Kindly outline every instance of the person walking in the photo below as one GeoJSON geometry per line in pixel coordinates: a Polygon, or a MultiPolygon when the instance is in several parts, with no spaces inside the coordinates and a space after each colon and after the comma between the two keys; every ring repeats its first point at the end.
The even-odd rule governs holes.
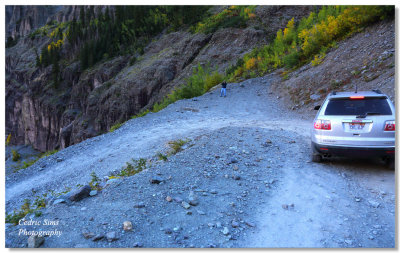
{"type": "Polygon", "coordinates": [[[225,98],[226,96],[226,89],[227,85],[226,81],[223,81],[221,85],[221,90],[220,97],[224,96],[225,98]]]}

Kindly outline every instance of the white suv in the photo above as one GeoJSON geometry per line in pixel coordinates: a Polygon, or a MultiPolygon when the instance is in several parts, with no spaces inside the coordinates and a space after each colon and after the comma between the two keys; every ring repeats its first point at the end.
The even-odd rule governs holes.
{"type": "Polygon", "coordinates": [[[395,107],[388,97],[379,90],[371,91],[347,92],[333,92],[328,95],[322,106],[317,106],[313,109],[319,110],[315,118],[312,133],[312,148],[313,152],[312,157],[312,162],[320,162],[324,159],[333,155],[341,156],[364,157],[380,157],[384,159],[391,168],[394,168],[395,148],[395,107]]]}

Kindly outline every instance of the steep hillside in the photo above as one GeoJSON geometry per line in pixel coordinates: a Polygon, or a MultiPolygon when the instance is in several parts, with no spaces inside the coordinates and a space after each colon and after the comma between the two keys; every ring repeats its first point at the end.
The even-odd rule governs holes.
{"type": "Polygon", "coordinates": [[[368,90],[379,89],[388,95],[393,102],[395,102],[395,26],[394,21],[390,22],[381,22],[373,26],[367,28],[362,32],[355,35],[350,38],[339,43],[336,48],[333,48],[327,52],[325,57],[319,65],[314,66],[310,63],[296,70],[285,75],[283,70],[277,71],[281,74],[281,78],[276,79],[272,84],[272,91],[283,100],[290,109],[313,114],[313,107],[322,103],[328,93],[332,91],[356,91],[356,84],[359,90],[368,90]]]}
{"type": "MultiPolygon", "coordinates": [[[[86,49],[91,51],[90,44],[85,44],[80,40],[64,38],[70,33],[69,26],[81,17],[79,8],[68,5],[52,16],[47,18],[51,12],[34,20],[34,24],[40,24],[39,20],[48,20],[46,25],[34,31],[35,26],[20,33],[17,44],[6,48],[6,133],[12,135],[11,144],[32,144],[34,148],[43,151],[63,148],[99,134],[108,131],[114,124],[124,122],[132,116],[162,100],[173,88],[182,85],[198,64],[209,67],[222,73],[228,67],[235,64],[238,59],[258,45],[268,42],[268,38],[272,38],[277,29],[282,29],[291,17],[300,18],[307,15],[314,7],[309,6],[295,7],[260,6],[255,8],[249,20],[231,24],[227,18],[225,23],[219,23],[208,33],[191,33],[187,25],[178,23],[173,27],[174,33],[168,27],[148,40],[137,39],[138,51],[119,53],[110,58],[104,58],[88,68],[83,68],[81,59],[86,49]],[[50,64],[44,61],[50,53],[50,64]]],[[[91,18],[104,16],[107,10],[114,14],[114,7],[91,8],[86,6],[86,17],[90,12],[91,18]]],[[[12,12],[9,7],[9,31],[19,22],[15,21],[18,6],[12,12]]],[[[228,7],[217,7],[210,8],[210,16],[225,12],[228,7]]]]}

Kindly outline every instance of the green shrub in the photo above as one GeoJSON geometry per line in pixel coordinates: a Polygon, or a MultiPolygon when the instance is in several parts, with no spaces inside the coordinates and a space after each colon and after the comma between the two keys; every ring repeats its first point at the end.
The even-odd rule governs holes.
{"type": "Polygon", "coordinates": [[[131,66],[134,65],[137,60],[138,59],[134,56],[132,57],[131,58],[129,62],[130,67],[131,66]]]}
{"type": "Polygon", "coordinates": [[[5,222],[7,223],[11,223],[15,225],[18,225],[19,221],[20,220],[26,216],[27,214],[34,213],[36,217],[38,217],[42,215],[42,214],[39,210],[46,207],[46,201],[45,197],[47,196],[47,192],[46,194],[35,196],[34,200],[33,205],[31,205],[31,201],[29,199],[25,199],[19,210],[15,210],[10,214],[6,214],[5,222]]]}
{"type": "Polygon", "coordinates": [[[132,158],[132,163],[127,162],[126,165],[126,167],[121,170],[118,175],[119,176],[132,176],[138,173],[147,168],[147,163],[146,159],[141,158],[137,160],[133,159],[132,158]]]}
{"type": "Polygon", "coordinates": [[[214,32],[220,28],[235,27],[244,27],[248,19],[256,17],[253,12],[255,7],[253,6],[230,6],[229,8],[222,11],[205,19],[197,24],[191,28],[192,32],[199,33],[204,33],[206,34],[214,32]]]}
{"type": "Polygon", "coordinates": [[[58,152],[59,151],[55,149],[55,150],[48,151],[44,153],[40,154],[35,158],[28,161],[24,161],[22,166],[21,166],[18,168],[14,169],[13,173],[14,172],[16,172],[22,169],[25,169],[34,164],[40,159],[44,157],[46,157],[54,154],[58,152]]]}
{"type": "Polygon", "coordinates": [[[189,142],[191,140],[187,139],[185,140],[179,139],[177,140],[176,140],[168,142],[169,145],[172,150],[171,150],[169,154],[172,155],[173,155],[181,151],[182,150],[182,146],[189,142]]]}
{"type": "Polygon", "coordinates": [[[121,127],[124,123],[117,123],[112,126],[111,127],[109,131],[110,132],[112,132],[116,130],[121,127]]]}
{"type": "Polygon", "coordinates": [[[12,135],[11,134],[11,133],[7,136],[6,141],[6,146],[8,146],[10,144],[12,135]]]}
{"type": "Polygon", "coordinates": [[[246,78],[263,75],[284,66],[288,69],[299,67],[311,61],[314,66],[320,64],[325,56],[326,49],[337,46],[336,42],[343,39],[366,26],[383,19],[388,18],[393,18],[394,6],[323,6],[318,13],[311,12],[308,17],[302,18],[296,27],[294,19],[291,19],[284,30],[278,30],[275,38],[271,44],[254,49],[243,57],[243,63],[227,69],[227,80],[232,81],[240,80],[246,78]]]}
{"type": "Polygon", "coordinates": [[[18,161],[21,157],[19,153],[17,153],[19,152],[13,149],[12,151],[11,149],[12,153],[12,159],[14,162],[18,161]]]}
{"type": "Polygon", "coordinates": [[[183,99],[187,99],[203,95],[205,93],[211,88],[224,80],[224,76],[220,74],[216,71],[212,72],[209,65],[203,67],[199,64],[193,71],[191,76],[185,80],[185,84],[179,88],[175,89],[160,102],[155,104],[152,109],[153,112],[157,112],[163,109],[169,105],[179,100],[183,99]]]}
{"type": "Polygon", "coordinates": [[[14,210],[12,214],[6,214],[5,222],[7,223],[11,223],[15,225],[18,225],[19,221],[20,220],[25,217],[28,213],[32,213],[33,210],[31,208],[29,199],[25,199],[24,202],[25,203],[21,206],[20,210],[14,210]]]}
{"type": "Polygon", "coordinates": [[[163,154],[160,152],[159,151],[156,155],[159,161],[160,160],[167,161],[168,160],[168,156],[163,154]]]}
{"type": "Polygon", "coordinates": [[[150,112],[149,109],[147,109],[143,111],[138,114],[131,117],[131,119],[133,119],[145,116],[146,115],[150,112]]]}
{"type": "Polygon", "coordinates": [[[100,185],[100,179],[93,170],[91,174],[90,173],[91,179],[90,183],[89,181],[89,185],[92,189],[99,190],[102,188],[98,185],[100,185]]]}
{"type": "Polygon", "coordinates": [[[296,51],[284,56],[283,59],[283,63],[285,66],[285,67],[289,69],[297,66],[298,64],[299,66],[300,54],[296,51]]]}

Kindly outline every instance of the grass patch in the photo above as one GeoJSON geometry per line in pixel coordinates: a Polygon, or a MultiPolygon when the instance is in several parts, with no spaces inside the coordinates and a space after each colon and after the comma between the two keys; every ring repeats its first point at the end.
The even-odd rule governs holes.
{"type": "Polygon", "coordinates": [[[40,159],[54,154],[58,152],[58,150],[53,150],[40,154],[34,159],[28,161],[24,161],[22,166],[16,168],[13,172],[18,172],[20,170],[25,169],[34,164],[40,159]]]}
{"type": "Polygon", "coordinates": [[[109,131],[109,132],[113,132],[122,126],[124,123],[117,123],[112,126],[111,127],[109,131]]]}
{"type": "Polygon", "coordinates": [[[36,196],[35,201],[34,199],[33,205],[31,205],[31,201],[29,199],[25,199],[23,204],[20,208],[19,210],[15,210],[10,214],[6,214],[5,221],[7,223],[11,223],[15,225],[18,225],[19,221],[23,218],[28,214],[34,213],[37,218],[43,214],[39,211],[42,208],[46,207],[46,203],[45,196],[36,196]]]}
{"type": "Polygon", "coordinates": [[[89,185],[92,188],[90,189],[97,190],[101,190],[100,183],[100,179],[96,174],[94,171],[90,174],[91,178],[91,182],[90,180],[89,185]]]}
{"type": "Polygon", "coordinates": [[[137,159],[139,160],[134,159],[130,160],[133,162],[127,162],[125,167],[119,172],[117,176],[125,176],[127,177],[132,176],[142,171],[147,168],[147,160],[143,158],[137,159]]]}
{"type": "Polygon", "coordinates": [[[17,161],[21,158],[20,154],[16,150],[12,149],[12,161],[16,162],[17,161]]]}
{"type": "Polygon", "coordinates": [[[148,114],[150,111],[148,108],[147,110],[145,110],[141,112],[140,113],[135,115],[130,118],[133,119],[137,118],[142,117],[148,114]]]}
{"type": "Polygon", "coordinates": [[[223,10],[223,11],[211,16],[196,24],[195,26],[191,27],[191,31],[195,33],[206,33],[204,34],[212,33],[216,31],[221,28],[234,27],[246,27],[246,21],[251,18],[255,18],[254,10],[256,6],[231,6],[227,9],[223,10]]]}
{"type": "Polygon", "coordinates": [[[158,160],[167,161],[168,160],[168,156],[164,154],[163,154],[160,152],[159,151],[156,155],[156,158],[157,156],[158,160]]]}
{"type": "Polygon", "coordinates": [[[224,76],[217,71],[212,71],[209,65],[203,67],[199,64],[193,71],[191,76],[185,80],[185,84],[179,88],[177,88],[173,91],[159,103],[156,103],[153,107],[152,111],[157,112],[163,109],[169,105],[179,100],[183,99],[187,99],[203,95],[209,90],[220,83],[224,80],[224,76]]]}
{"type": "Polygon", "coordinates": [[[173,155],[181,151],[182,151],[182,146],[189,142],[191,140],[187,139],[185,140],[179,139],[177,140],[176,140],[168,142],[169,147],[170,145],[171,151],[168,153],[171,155],[173,155]]]}
{"type": "Polygon", "coordinates": [[[6,141],[6,146],[8,146],[10,144],[12,135],[11,134],[11,133],[7,136],[6,141]]]}

